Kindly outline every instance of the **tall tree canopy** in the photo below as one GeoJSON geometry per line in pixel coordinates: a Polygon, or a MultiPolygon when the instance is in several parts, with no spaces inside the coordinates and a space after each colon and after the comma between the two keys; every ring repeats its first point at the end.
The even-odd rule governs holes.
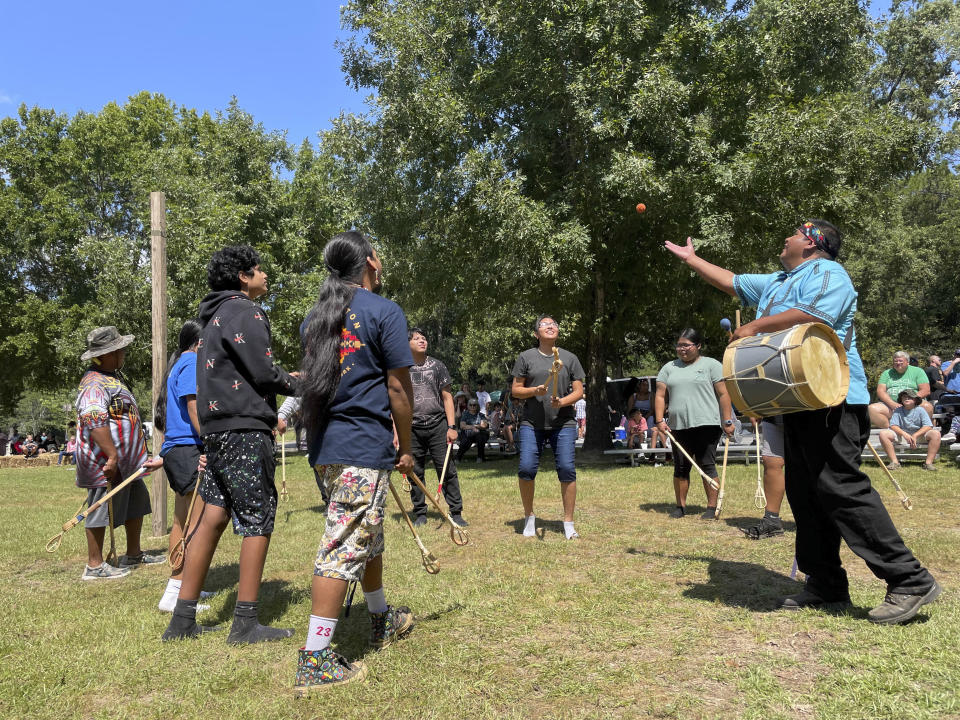
{"type": "MultiPolygon", "coordinates": [[[[936,102],[955,57],[944,50],[943,19],[956,10],[941,0],[894,8],[912,34],[907,43],[888,24],[875,25],[857,0],[746,0],[732,4],[709,0],[553,0],[533,4],[511,0],[352,0],[342,14],[355,36],[343,46],[345,69],[354,84],[377,91],[369,117],[343,117],[325,139],[325,149],[339,158],[339,189],[353,195],[359,223],[371,228],[384,249],[390,271],[402,279],[401,302],[414,317],[433,315],[439,305],[458,314],[465,366],[499,365],[529,341],[529,318],[544,310],[563,320],[567,341],[586,359],[591,416],[600,417],[605,399],[602,387],[610,358],[638,347],[655,348],[663,357],[680,326],[704,323],[713,354],[722,352],[717,322],[734,304],[699,282],[660,249],[663,240],[693,235],[703,255],[734,270],[772,269],[782,238],[805,216],[831,217],[848,232],[847,257],[857,256],[870,240],[867,233],[885,198],[879,189],[919,168],[940,150],[943,115],[936,102]],[[640,216],[633,209],[639,200],[649,208],[640,216]]],[[[588,443],[599,445],[605,427],[589,422],[588,443]]]]}

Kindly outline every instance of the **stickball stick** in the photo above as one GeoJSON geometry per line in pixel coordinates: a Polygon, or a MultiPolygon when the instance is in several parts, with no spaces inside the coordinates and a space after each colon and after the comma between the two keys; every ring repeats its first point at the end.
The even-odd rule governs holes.
{"type": "Polygon", "coordinates": [[[50,539],[46,545],[46,551],[52,553],[56,551],[60,546],[64,534],[78,524],[129,484],[143,475],[149,474],[150,470],[145,471],[145,467],[140,467],[139,469],[94,503],[88,507],[86,511],[79,511],[71,518],[62,525],[62,531],[50,539]]]}
{"type": "Polygon", "coordinates": [[[888,468],[886,466],[873,445],[868,440],[867,444],[875,458],[895,488],[901,503],[907,510],[912,510],[913,506],[909,498],[905,493],[900,485],[888,468]]]}
{"type": "Polygon", "coordinates": [[[416,543],[421,553],[424,569],[430,574],[436,574],[440,572],[440,567],[436,558],[424,545],[410,519],[403,505],[399,496],[392,483],[388,477],[388,484],[391,492],[406,522],[414,537],[416,543]]]}
{"type": "Polygon", "coordinates": [[[193,495],[184,524],[181,537],[177,544],[172,547],[168,552],[167,559],[169,565],[174,572],[178,572],[182,569],[185,553],[186,542],[189,534],[191,517],[199,492],[199,475],[198,480],[194,490],[193,495]]]}
{"type": "Polygon", "coordinates": [[[763,485],[761,465],[762,461],[761,454],[762,437],[761,432],[761,421],[755,421],[756,431],[756,454],[757,476],[757,489],[755,495],[755,507],[758,509],[764,509],[766,505],[766,498],[763,485]]]}
{"type": "Polygon", "coordinates": [[[442,496],[442,490],[446,475],[446,473],[452,449],[453,441],[447,441],[447,449],[443,466],[439,479],[436,497],[436,502],[439,503],[442,496]]]}
{"type": "Polygon", "coordinates": [[[106,558],[107,564],[115,566],[118,566],[118,559],[115,548],[114,518],[112,500],[112,498],[108,500],[108,519],[110,539],[110,548],[106,558]]]}
{"type": "Polygon", "coordinates": [[[692,466],[709,486],[713,489],[719,489],[719,485],[714,479],[707,476],[695,461],[676,439],[669,430],[665,432],[675,447],[676,446],[688,460],[692,466]]]}
{"type": "Polygon", "coordinates": [[[286,461],[285,438],[285,431],[281,436],[280,440],[281,448],[281,472],[282,482],[281,491],[279,494],[279,500],[283,500],[287,498],[289,494],[286,485],[286,461]]]}
{"type": "Polygon", "coordinates": [[[719,519],[721,512],[724,495],[725,482],[725,478],[727,470],[728,452],[729,451],[730,439],[729,435],[725,435],[725,442],[722,467],[718,498],[714,519],[719,519]]]}
{"type": "Polygon", "coordinates": [[[409,474],[409,476],[425,495],[432,502],[439,513],[450,526],[450,535],[453,542],[459,546],[463,546],[469,543],[469,538],[466,529],[454,522],[450,516],[428,492],[422,482],[412,470],[409,474]]]}

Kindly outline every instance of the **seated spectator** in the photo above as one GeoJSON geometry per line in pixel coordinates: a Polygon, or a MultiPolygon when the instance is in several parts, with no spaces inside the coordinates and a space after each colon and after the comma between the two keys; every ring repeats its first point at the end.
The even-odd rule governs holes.
{"type": "Polygon", "coordinates": [[[639,448],[646,438],[647,424],[643,413],[640,408],[634,408],[630,410],[626,426],[626,446],[628,449],[639,448]]]}
{"type": "Polygon", "coordinates": [[[485,415],[480,411],[477,399],[471,399],[468,403],[467,409],[461,416],[459,424],[460,428],[459,447],[456,459],[458,464],[472,445],[476,442],[478,455],[477,463],[485,462],[485,448],[489,435],[489,425],[485,415]]]}
{"type": "Polygon", "coordinates": [[[455,424],[459,427],[461,414],[466,411],[469,400],[469,395],[461,390],[454,395],[455,424]]]}
{"type": "Polygon", "coordinates": [[[34,440],[34,436],[32,434],[28,434],[22,445],[22,454],[27,458],[34,458],[39,456],[40,452],[40,445],[34,440]]]}
{"type": "Polygon", "coordinates": [[[889,428],[881,430],[879,439],[890,461],[888,469],[899,469],[901,465],[895,452],[894,441],[905,447],[915,449],[921,444],[927,444],[927,455],[923,470],[936,471],[934,460],[941,444],[941,437],[938,431],[934,430],[931,418],[923,408],[918,406],[919,399],[917,393],[909,388],[900,392],[897,399],[900,405],[893,413],[889,428]]]}
{"type": "Polygon", "coordinates": [[[630,397],[628,404],[628,409],[640,409],[645,418],[651,415],[651,405],[650,388],[647,380],[639,380],[635,391],[630,397]]]}
{"type": "Polygon", "coordinates": [[[489,423],[491,440],[503,439],[504,419],[504,411],[501,402],[491,402],[489,405],[490,410],[487,414],[489,423]]]}
{"type": "Polygon", "coordinates": [[[511,398],[508,402],[504,413],[503,430],[504,439],[507,441],[506,454],[517,454],[515,434],[519,425],[519,420],[522,414],[522,408],[525,401],[511,398]]]}
{"type": "Polygon", "coordinates": [[[941,367],[941,360],[939,356],[935,355],[930,355],[928,359],[928,365],[924,370],[929,382],[931,391],[928,397],[929,401],[936,406],[945,388],[944,381],[944,376],[941,367]]]}
{"type": "Polygon", "coordinates": [[[917,394],[922,408],[931,416],[934,412],[933,407],[926,399],[930,392],[930,385],[926,373],[918,367],[909,365],[909,355],[902,350],[893,354],[892,368],[883,372],[879,379],[876,393],[877,401],[868,406],[871,423],[878,428],[888,428],[893,411],[900,405],[894,398],[899,397],[900,392],[905,389],[913,389],[917,394]]]}
{"type": "Polygon", "coordinates": [[[60,451],[57,464],[58,466],[63,464],[64,457],[68,459],[68,463],[66,464],[71,465],[75,464],[75,459],[76,441],[75,437],[72,436],[67,438],[67,439],[64,449],[60,451]]]}
{"type": "Polygon", "coordinates": [[[940,366],[943,374],[944,387],[944,391],[940,398],[940,403],[942,406],[953,405],[953,406],[960,405],[960,349],[957,349],[952,360],[940,366]]]}

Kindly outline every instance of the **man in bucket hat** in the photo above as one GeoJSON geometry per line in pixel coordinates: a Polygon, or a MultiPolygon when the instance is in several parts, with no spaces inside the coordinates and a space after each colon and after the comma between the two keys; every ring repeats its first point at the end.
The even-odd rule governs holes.
{"type": "MultiPolygon", "coordinates": [[[[147,473],[163,465],[161,460],[149,460],[139,410],[133,395],[121,371],[127,346],[134,340],[134,335],[121,335],[115,326],[97,327],[87,335],[87,349],[80,358],[91,363],[82,377],[75,403],[77,414],[76,445],[76,485],[88,491],[88,505],[95,503],[112,487],[142,467],[147,473]]],[[[84,519],[89,557],[81,580],[100,580],[120,578],[129,574],[131,567],[163,562],[163,555],[148,555],[141,550],[140,541],[143,517],[151,512],[149,495],[143,480],[137,479],[84,519]],[[119,558],[119,568],[104,562],[103,551],[105,532],[112,512],[112,527],[125,526],[126,554],[119,558]]]]}
{"type": "Polygon", "coordinates": [[[893,412],[889,428],[880,431],[879,439],[890,461],[888,468],[894,470],[902,468],[895,451],[894,442],[898,442],[904,448],[915,449],[922,444],[927,444],[927,455],[923,470],[937,471],[934,461],[941,444],[941,437],[939,431],[934,429],[932,420],[924,408],[920,405],[921,399],[915,390],[908,388],[899,393],[897,400],[900,405],[893,412]]]}

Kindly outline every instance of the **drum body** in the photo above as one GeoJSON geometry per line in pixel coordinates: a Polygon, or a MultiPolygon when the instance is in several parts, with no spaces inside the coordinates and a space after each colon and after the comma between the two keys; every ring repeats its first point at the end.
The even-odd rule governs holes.
{"type": "Polygon", "coordinates": [[[834,331],[824,323],[805,323],[783,330],[740,339],[728,346],[723,356],[723,370],[725,384],[734,406],[749,416],[758,418],[836,406],[844,401],[849,387],[849,366],[843,345],[834,331]]]}

